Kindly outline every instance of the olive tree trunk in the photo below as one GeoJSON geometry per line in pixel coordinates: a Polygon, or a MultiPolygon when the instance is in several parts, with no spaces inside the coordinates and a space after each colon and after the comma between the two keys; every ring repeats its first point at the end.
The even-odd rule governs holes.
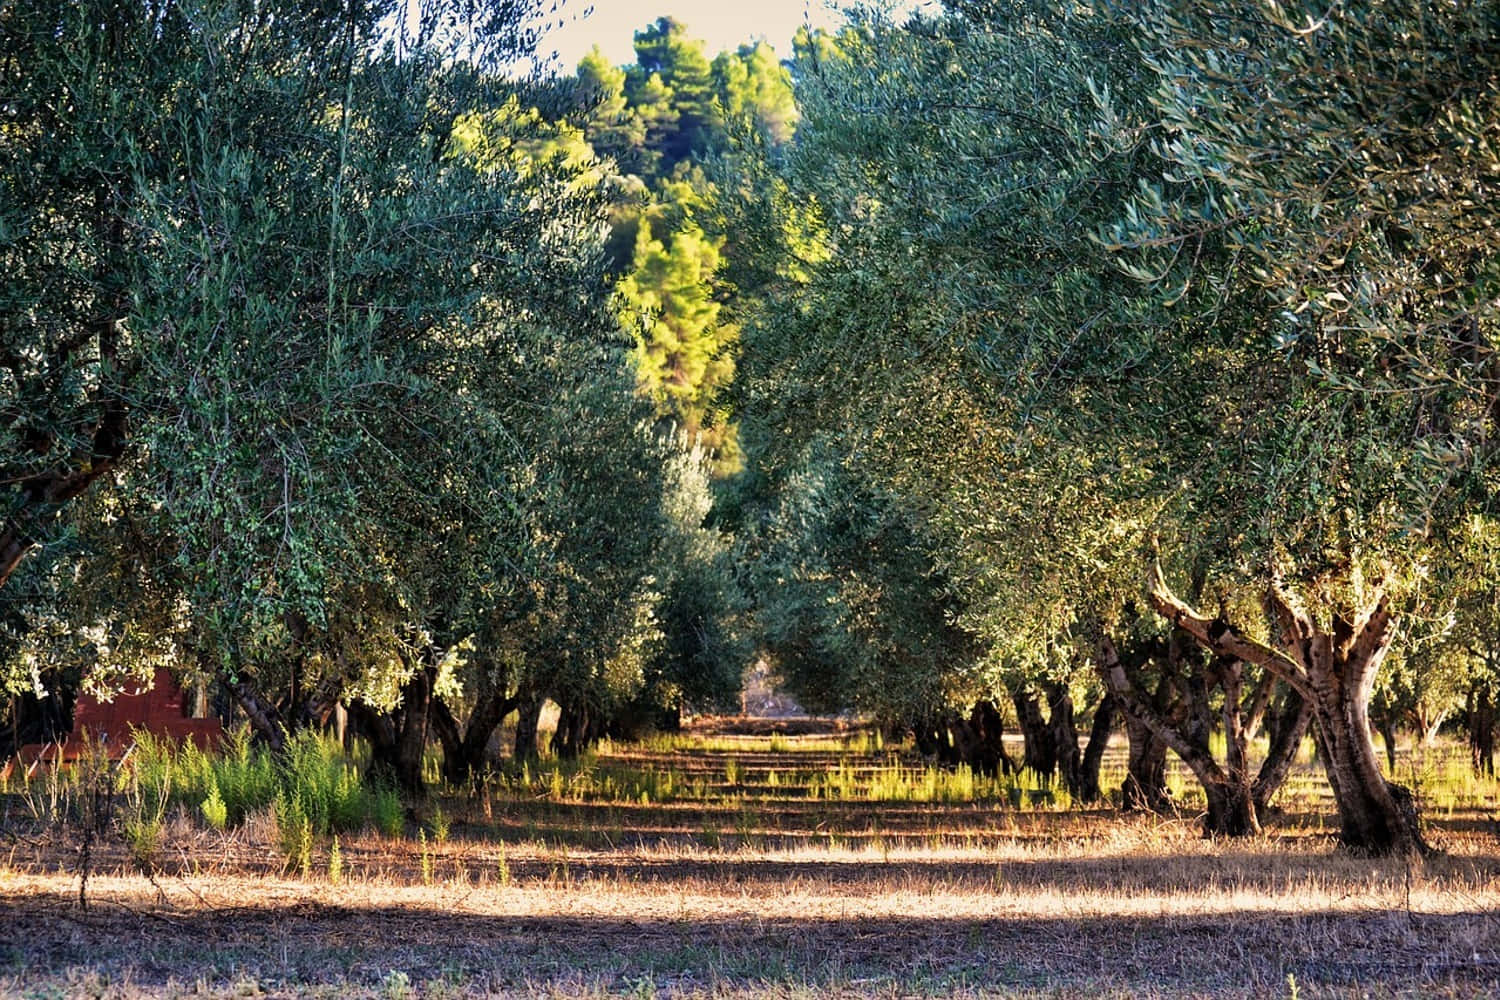
{"type": "Polygon", "coordinates": [[[1128,743],[1127,773],[1122,788],[1122,810],[1127,811],[1167,812],[1172,804],[1165,782],[1167,743],[1158,736],[1127,707],[1121,706],[1121,713],[1124,717],[1128,743]]]}
{"type": "Polygon", "coordinates": [[[1117,701],[1112,694],[1106,693],[1095,709],[1088,742],[1079,767],[1078,788],[1072,792],[1078,801],[1085,804],[1097,803],[1103,796],[1100,781],[1100,774],[1103,758],[1115,722],[1117,701]]]}
{"type": "Polygon", "coordinates": [[[1495,776],[1494,753],[1494,735],[1497,717],[1496,685],[1493,680],[1486,679],[1472,685],[1467,695],[1465,710],[1465,727],[1467,732],[1473,770],[1477,774],[1491,777],[1495,776]]]}
{"type": "Polygon", "coordinates": [[[507,697],[503,691],[492,691],[479,698],[465,723],[461,726],[446,703],[440,698],[433,698],[432,721],[443,751],[443,779],[455,786],[478,780],[484,771],[485,758],[491,738],[506,716],[518,706],[517,697],[507,697]]]}
{"type": "Polygon", "coordinates": [[[538,734],[540,718],[545,702],[545,697],[537,693],[528,693],[521,698],[517,709],[518,714],[513,755],[516,760],[535,759],[540,753],[538,734]]]}
{"type": "Polygon", "coordinates": [[[1410,791],[1384,779],[1370,733],[1369,707],[1377,671],[1390,645],[1393,621],[1384,589],[1350,621],[1336,615],[1329,630],[1321,627],[1274,581],[1267,598],[1281,630],[1281,649],[1257,642],[1222,618],[1205,617],[1175,596],[1167,587],[1158,566],[1152,566],[1150,599],[1158,611],[1215,655],[1258,664],[1291,685],[1309,705],[1320,739],[1321,758],[1338,807],[1343,845],[1367,854],[1429,853],[1422,837],[1410,791]]]}
{"type": "Polygon", "coordinates": [[[400,704],[392,711],[384,712],[357,699],[349,704],[350,715],[371,746],[371,770],[377,777],[388,779],[410,798],[422,798],[426,792],[423,774],[423,760],[430,730],[431,697],[435,671],[419,667],[402,687],[400,704]]]}
{"type": "Polygon", "coordinates": [[[1028,686],[1017,686],[1010,691],[1024,740],[1022,768],[1032,771],[1043,786],[1049,786],[1055,777],[1058,765],[1058,758],[1055,734],[1042,712],[1040,704],[1033,689],[1028,686]]]}

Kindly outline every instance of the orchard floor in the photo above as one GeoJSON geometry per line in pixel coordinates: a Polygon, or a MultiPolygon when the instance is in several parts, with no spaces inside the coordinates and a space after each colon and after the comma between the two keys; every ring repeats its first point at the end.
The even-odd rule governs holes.
{"type": "Polygon", "coordinates": [[[905,997],[910,996],[1096,997],[1500,997],[1500,847],[1486,805],[1442,810],[1431,830],[1445,853],[1418,866],[1350,857],[1334,848],[1315,792],[1305,790],[1267,837],[1250,842],[1206,841],[1191,818],[1127,817],[1105,810],[1015,808],[1008,803],[835,800],[807,795],[817,773],[878,768],[891,759],[881,751],[749,738],[704,740],[699,747],[614,748],[599,756],[589,779],[537,777],[546,795],[519,789],[481,801],[441,800],[446,820],[410,824],[410,837],[353,836],[341,841],[338,881],[329,879],[327,845],[319,845],[305,873],[286,875],[265,818],[223,834],[179,818],[169,823],[148,877],[118,837],[98,845],[82,909],[75,845],[22,822],[12,800],[0,830],[0,996],[238,996],[410,997],[501,996],[905,997]],[[598,799],[604,774],[653,773],[654,795],[598,799]]]}

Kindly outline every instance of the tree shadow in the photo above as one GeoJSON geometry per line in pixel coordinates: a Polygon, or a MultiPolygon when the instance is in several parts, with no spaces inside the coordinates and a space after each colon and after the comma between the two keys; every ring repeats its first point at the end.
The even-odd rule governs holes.
{"type": "Polygon", "coordinates": [[[6,964],[22,986],[100,976],[149,989],[199,979],[213,987],[250,976],[294,991],[309,984],[378,984],[395,969],[417,981],[445,978],[463,990],[502,991],[585,983],[607,990],[635,989],[645,980],[678,988],[811,986],[858,992],[1043,989],[1183,995],[1285,995],[1288,975],[1307,991],[1377,985],[1389,990],[1476,996],[1493,990],[1500,974],[1500,927],[1483,909],[1433,915],[1391,910],[1215,913],[1077,918],[1003,915],[980,919],[943,917],[941,896],[932,897],[931,915],[810,917],[553,915],[537,917],[463,912],[472,899],[455,889],[450,900],[411,906],[354,906],[295,901],[243,907],[126,909],[101,902],[82,914],[60,896],[0,896],[0,974],[6,964]]]}

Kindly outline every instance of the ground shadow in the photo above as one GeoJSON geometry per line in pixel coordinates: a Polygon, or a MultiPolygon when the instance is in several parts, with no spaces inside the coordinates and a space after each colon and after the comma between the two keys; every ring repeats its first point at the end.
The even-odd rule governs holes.
{"type": "Polygon", "coordinates": [[[396,969],[417,981],[445,977],[466,988],[487,989],[586,981],[611,990],[650,980],[659,984],[797,984],[834,987],[878,983],[929,993],[951,988],[1014,990],[1081,986],[1170,995],[1284,995],[1289,974],[1304,991],[1376,983],[1390,990],[1441,990],[1462,995],[1486,993],[1500,980],[1500,931],[1493,916],[1483,912],[1425,915],[1386,911],[1283,914],[1243,913],[1177,917],[943,919],[936,917],[802,919],[739,917],[683,920],[553,916],[536,918],[463,913],[456,893],[454,906],[365,908],[297,902],[267,907],[128,910],[102,901],[83,914],[61,896],[0,897],[0,963],[20,985],[91,975],[152,987],[174,982],[232,983],[237,976],[293,988],[299,984],[376,983],[396,969]]]}

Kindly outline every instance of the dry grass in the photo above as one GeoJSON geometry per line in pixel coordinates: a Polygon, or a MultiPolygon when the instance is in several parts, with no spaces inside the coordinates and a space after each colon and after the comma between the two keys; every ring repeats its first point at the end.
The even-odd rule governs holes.
{"type": "Polygon", "coordinates": [[[1473,814],[1443,821],[1444,856],[1418,867],[1341,855],[1311,819],[1316,800],[1291,802],[1287,820],[1265,839],[1251,843],[1201,840],[1190,816],[1167,820],[1074,810],[1019,811],[1001,805],[807,800],[792,777],[840,761],[851,768],[884,766],[878,751],[783,743],[773,754],[764,739],[739,746],[616,748],[595,766],[676,768],[687,792],[666,803],[591,801],[585,789],[555,797],[517,784],[484,802],[446,799],[453,830],[445,843],[341,835],[344,878],[334,885],[326,877],[328,844],[319,844],[309,879],[286,878],[266,821],[220,835],[180,819],[167,824],[158,872],[150,880],[135,870],[122,844],[108,844],[83,912],[67,845],[15,824],[0,863],[0,994],[31,996],[351,995],[377,997],[498,995],[1151,997],[1500,996],[1500,843],[1473,814]]]}

